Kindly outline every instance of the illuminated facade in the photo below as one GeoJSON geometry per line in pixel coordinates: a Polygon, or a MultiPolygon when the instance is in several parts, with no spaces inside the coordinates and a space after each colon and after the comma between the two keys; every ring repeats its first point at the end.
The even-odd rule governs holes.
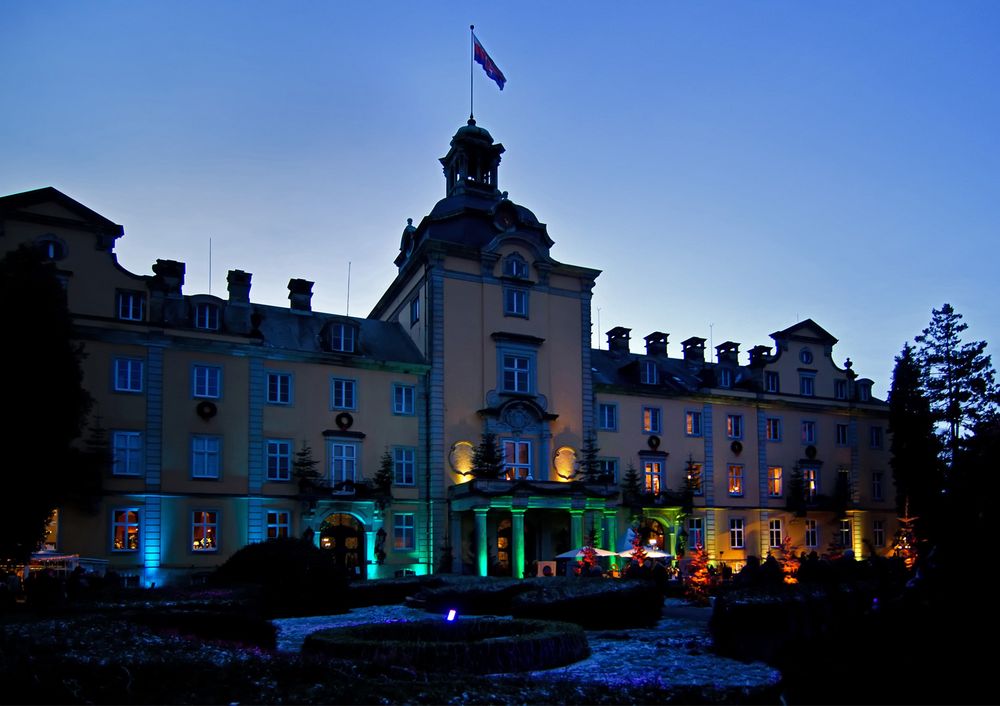
{"type": "Polygon", "coordinates": [[[593,528],[606,548],[625,549],[624,537],[637,512],[643,519],[643,534],[669,552],[702,543],[713,560],[740,564],[748,554],[762,556],[789,537],[796,548],[823,552],[836,541],[867,555],[866,541],[881,553],[895,530],[884,403],[871,398],[871,383],[832,361],[834,338],[810,319],[773,335],[775,349],[757,345],[742,366],[737,343],[717,345],[717,361],[705,361],[704,339],[688,338],[680,358],[667,357],[667,333],[647,335],[644,354],[629,352],[629,329],[611,329],[607,349],[591,349],[591,293],[600,271],[555,261],[545,226],[497,187],[502,146],[472,121],[457,132],[443,163],[447,194],[418,225],[403,230],[395,279],[366,319],[311,311],[311,281],[289,280],[289,308],[252,304],[250,273],[229,271],[227,298],[183,292],[185,264],[158,259],[151,275],[135,275],[118,266],[113,248],[124,229],[52,188],[0,198],[0,242],[5,251],[26,242],[40,246],[56,262],[84,350],[85,384],[97,401],[90,424],[106,429],[114,460],[104,479],[105,495],[97,515],[61,507],[54,542],[59,551],[106,559],[115,570],[161,584],[209,570],[243,545],[281,535],[311,536],[360,578],[443,570],[524,575],[536,563],[578,546],[593,528]],[[484,431],[495,434],[505,455],[506,479],[472,479],[470,458],[484,431]],[[585,439],[594,436],[603,475],[583,481],[578,472],[585,439]],[[308,445],[318,476],[308,483],[297,480],[296,459],[308,445]],[[393,469],[392,498],[383,497],[371,482],[383,462],[393,469]],[[642,487],[637,494],[621,493],[630,466],[642,487]],[[791,487],[802,487],[806,503],[790,507],[791,487]]]}

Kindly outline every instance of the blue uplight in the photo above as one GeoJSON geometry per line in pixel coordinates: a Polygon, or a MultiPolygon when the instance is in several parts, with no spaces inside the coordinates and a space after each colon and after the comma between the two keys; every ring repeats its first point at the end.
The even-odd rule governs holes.
{"type": "Polygon", "coordinates": [[[457,611],[454,609],[450,609],[447,614],[445,619],[449,622],[454,621],[457,615],[457,611]]]}

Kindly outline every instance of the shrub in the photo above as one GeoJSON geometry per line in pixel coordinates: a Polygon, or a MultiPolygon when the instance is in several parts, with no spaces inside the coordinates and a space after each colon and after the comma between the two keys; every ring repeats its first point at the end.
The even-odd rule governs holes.
{"type": "Polygon", "coordinates": [[[586,629],[609,629],[627,627],[641,627],[654,625],[662,616],[663,595],[653,582],[641,581],[583,581],[571,579],[557,582],[550,578],[541,580],[543,584],[536,584],[534,591],[517,596],[512,602],[512,614],[519,618],[542,618],[576,623],[586,629]]]}
{"type": "Polygon", "coordinates": [[[422,590],[442,587],[446,583],[441,577],[428,575],[397,578],[379,579],[353,583],[348,586],[348,592],[347,601],[351,607],[360,607],[378,605],[394,605],[401,604],[409,597],[413,596],[422,590]]]}
{"type": "Polygon", "coordinates": [[[143,612],[125,616],[132,622],[146,625],[160,631],[176,632],[181,635],[192,635],[203,639],[232,642],[269,649],[275,648],[277,629],[270,621],[256,616],[233,612],[219,612],[207,610],[158,610],[143,612]]]}
{"type": "Polygon", "coordinates": [[[544,621],[481,618],[448,622],[440,620],[390,623],[321,630],[308,636],[303,646],[303,652],[363,661],[384,666],[436,672],[460,672],[478,674],[500,673],[546,669],[568,664],[587,657],[590,652],[585,634],[577,625],[544,621]]]}
{"type": "Polygon", "coordinates": [[[467,615],[510,615],[512,611],[512,601],[519,595],[538,590],[531,583],[515,579],[483,579],[478,577],[464,580],[458,579],[450,581],[438,587],[425,589],[417,592],[410,604],[435,613],[442,613],[455,608],[459,613],[467,615]]]}

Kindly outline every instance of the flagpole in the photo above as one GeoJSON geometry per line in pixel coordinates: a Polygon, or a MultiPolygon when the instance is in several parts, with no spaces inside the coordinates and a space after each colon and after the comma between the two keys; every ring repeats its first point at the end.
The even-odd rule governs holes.
{"type": "Polygon", "coordinates": [[[470,121],[474,121],[474,83],[473,79],[474,59],[474,25],[470,25],[470,121]]]}

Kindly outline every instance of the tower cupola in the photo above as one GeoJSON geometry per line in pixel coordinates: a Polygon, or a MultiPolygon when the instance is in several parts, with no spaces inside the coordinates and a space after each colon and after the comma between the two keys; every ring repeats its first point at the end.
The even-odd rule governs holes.
{"type": "Polygon", "coordinates": [[[502,144],[496,144],[488,131],[477,126],[474,118],[470,118],[466,126],[461,127],[452,138],[448,154],[440,159],[446,179],[446,197],[471,191],[487,195],[498,195],[498,168],[504,148],[502,144]]]}

